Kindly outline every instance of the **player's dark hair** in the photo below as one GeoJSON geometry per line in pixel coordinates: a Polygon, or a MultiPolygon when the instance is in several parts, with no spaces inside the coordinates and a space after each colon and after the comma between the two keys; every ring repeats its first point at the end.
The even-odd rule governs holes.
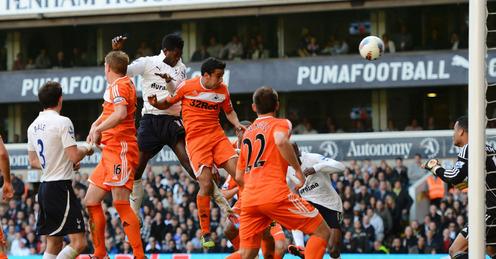
{"type": "Polygon", "coordinates": [[[459,117],[456,121],[457,122],[459,127],[463,129],[464,131],[468,132],[468,116],[463,116],[459,117]]]}
{"type": "Polygon", "coordinates": [[[113,72],[122,75],[126,75],[127,73],[127,67],[129,63],[129,58],[127,54],[125,52],[121,51],[112,51],[107,54],[105,58],[105,62],[110,68],[113,72]]]}
{"type": "Polygon", "coordinates": [[[58,104],[59,99],[62,95],[62,88],[60,84],[60,83],[53,81],[48,81],[39,89],[38,94],[38,98],[41,105],[43,109],[52,108],[57,106],[58,104]]]}
{"type": "Polygon", "coordinates": [[[169,34],[165,36],[164,36],[162,40],[162,49],[166,49],[172,51],[176,49],[178,49],[182,51],[184,46],[184,40],[177,34],[169,34]]]}
{"type": "Polygon", "coordinates": [[[274,112],[276,111],[278,100],[278,95],[276,91],[272,88],[270,87],[259,87],[255,92],[253,96],[253,103],[255,104],[256,108],[258,114],[264,114],[274,112]]]}
{"type": "Polygon", "coordinates": [[[202,63],[201,70],[201,74],[203,75],[206,73],[210,75],[217,69],[219,69],[224,70],[226,66],[226,63],[218,59],[211,57],[210,57],[202,63]]]}

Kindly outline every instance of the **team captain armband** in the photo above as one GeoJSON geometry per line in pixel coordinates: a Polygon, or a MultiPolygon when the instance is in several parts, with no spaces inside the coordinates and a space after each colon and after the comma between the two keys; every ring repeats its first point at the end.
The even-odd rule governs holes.
{"type": "Polygon", "coordinates": [[[127,104],[127,102],[125,98],[120,96],[118,96],[113,99],[113,104],[127,104]]]}

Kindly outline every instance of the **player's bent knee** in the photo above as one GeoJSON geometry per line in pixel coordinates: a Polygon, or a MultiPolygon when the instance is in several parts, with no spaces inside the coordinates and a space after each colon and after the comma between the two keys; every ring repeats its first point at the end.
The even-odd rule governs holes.
{"type": "Polygon", "coordinates": [[[70,238],[71,240],[71,247],[75,249],[79,253],[83,252],[86,248],[88,244],[84,234],[77,234],[70,238]]]}
{"type": "Polygon", "coordinates": [[[312,234],[317,236],[320,237],[325,240],[329,240],[330,236],[330,229],[326,223],[327,222],[323,221],[322,222],[312,234]]]}

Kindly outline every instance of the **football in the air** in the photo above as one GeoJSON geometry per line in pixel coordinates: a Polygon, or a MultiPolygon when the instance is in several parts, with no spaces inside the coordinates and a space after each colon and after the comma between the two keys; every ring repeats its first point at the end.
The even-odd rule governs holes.
{"type": "Polygon", "coordinates": [[[360,42],[359,46],[359,50],[360,54],[364,59],[371,60],[375,60],[377,59],[383,54],[384,50],[384,44],[382,40],[378,37],[374,36],[369,36],[365,38],[360,42]]]}

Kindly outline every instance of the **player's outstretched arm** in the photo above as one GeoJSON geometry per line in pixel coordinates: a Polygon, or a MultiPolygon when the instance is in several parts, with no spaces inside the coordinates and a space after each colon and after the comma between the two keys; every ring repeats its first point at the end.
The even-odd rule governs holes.
{"type": "Polygon", "coordinates": [[[74,145],[69,147],[65,148],[65,151],[69,159],[74,164],[76,164],[82,160],[86,155],[90,155],[93,154],[93,150],[90,145],[85,146],[87,147],[74,145]]]}
{"type": "Polygon", "coordinates": [[[295,182],[295,187],[297,191],[303,186],[305,182],[305,178],[302,172],[301,167],[299,163],[293,147],[290,141],[289,142],[289,137],[287,133],[282,131],[274,131],[274,137],[275,143],[279,151],[283,157],[295,171],[296,178],[300,181],[299,183],[295,182]]]}
{"type": "Polygon", "coordinates": [[[431,159],[426,162],[423,167],[428,170],[435,175],[439,177],[445,182],[456,186],[457,188],[462,189],[466,187],[464,183],[468,175],[468,163],[464,158],[459,157],[453,169],[446,169],[442,167],[437,159],[431,159]]]}
{"type": "Polygon", "coordinates": [[[2,173],[4,181],[3,188],[3,199],[4,201],[9,200],[13,197],[13,188],[11,183],[10,170],[10,166],[9,155],[2,138],[0,136],[0,169],[2,173]]]}
{"type": "Polygon", "coordinates": [[[116,51],[117,50],[122,50],[124,48],[124,44],[128,37],[120,35],[113,38],[111,42],[112,48],[112,50],[116,51]]]}
{"type": "Polygon", "coordinates": [[[314,165],[313,167],[315,171],[328,174],[332,174],[336,173],[341,174],[345,171],[345,167],[344,164],[338,161],[332,159],[326,158],[325,160],[321,162],[314,165]]]}

